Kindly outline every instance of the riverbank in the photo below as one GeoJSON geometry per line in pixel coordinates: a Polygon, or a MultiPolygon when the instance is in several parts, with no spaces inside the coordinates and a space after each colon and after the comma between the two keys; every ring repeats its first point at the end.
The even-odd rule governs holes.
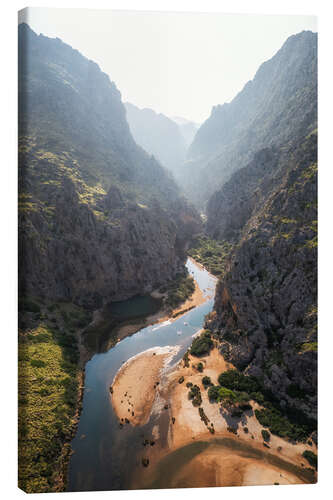
{"type": "MultiPolygon", "coordinates": [[[[173,309],[162,308],[157,312],[146,317],[128,322],[124,322],[124,324],[120,325],[115,328],[115,335],[118,342],[126,337],[135,333],[140,329],[150,325],[161,323],[168,321],[172,322],[185,314],[190,310],[202,304],[211,298],[212,298],[212,295],[205,296],[198,284],[196,280],[194,280],[195,285],[195,289],[192,295],[184,302],[179,306],[173,309]]],[[[155,298],[162,298],[164,295],[154,291],[151,295],[155,298]]],[[[200,266],[192,259],[190,259],[194,264],[200,266]]]]}
{"type": "Polygon", "coordinates": [[[158,347],[150,349],[131,358],[123,365],[117,373],[110,388],[110,394],[113,407],[121,425],[128,423],[134,426],[143,425],[147,423],[150,417],[153,406],[158,396],[159,392],[158,388],[163,374],[171,359],[178,352],[178,347],[158,347]]]}
{"type": "MultiPolygon", "coordinates": [[[[221,408],[218,403],[211,403],[208,398],[208,390],[203,387],[202,376],[209,376],[213,384],[217,384],[218,374],[234,367],[225,361],[215,346],[209,355],[199,358],[189,355],[188,366],[182,361],[165,375],[159,388],[160,397],[168,409],[169,415],[169,422],[167,430],[167,446],[160,446],[158,440],[155,447],[146,453],[151,465],[149,469],[144,471],[138,469],[133,481],[133,488],[167,487],[234,486],[261,484],[297,484],[314,482],[314,472],[308,469],[308,464],[301,454],[306,450],[314,450],[314,445],[300,443],[294,444],[271,434],[269,443],[264,443],[261,432],[263,428],[254,415],[254,410],[261,407],[255,402],[250,401],[253,410],[247,410],[240,418],[233,417],[221,408]],[[194,406],[188,396],[189,390],[188,383],[199,386],[202,400],[200,416],[198,407],[194,406]],[[173,474],[167,464],[174,459],[178,463],[177,468],[173,474]],[[203,372],[198,371],[197,366],[199,361],[204,365],[203,372]],[[198,450],[190,452],[190,448],[198,444],[198,450]]],[[[162,429],[158,429],[157,435],[161,434],[162,429]]]]}

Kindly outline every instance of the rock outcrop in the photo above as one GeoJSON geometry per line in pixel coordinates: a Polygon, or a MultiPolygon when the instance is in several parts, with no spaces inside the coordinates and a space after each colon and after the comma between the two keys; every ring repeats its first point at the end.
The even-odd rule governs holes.
{"type": "Polygon", "coordinates": [[[19,28],[19,287],[21,295],[37,296],[60,301],[68,300],[93,308],[99,307],[108,301],[125,299],[139,293],[143,293],[171,278],[184,265],[186,244],[189,237],[198,230],[200,224],[197,214],[180,195],[178,189],[170,176],[156,160],[136,145],[130,132],[120,94],[116,87],[94,62],[90,61],[61,41],[36,34],[24,23],[19,28]]]}

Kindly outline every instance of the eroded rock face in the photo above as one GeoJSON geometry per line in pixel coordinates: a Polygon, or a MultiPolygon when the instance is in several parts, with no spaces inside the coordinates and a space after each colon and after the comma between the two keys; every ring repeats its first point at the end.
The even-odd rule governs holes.
{"type": "Polygon", "coordinates": [[[136,145],[130,133],[119,91],[98,66],[59,40],[37,35],[24,23],[19,28],[20,59],[19,68],[19,247],[20,293],[57,300],[69,300],[94,308],[113,300],[122,300],[139,293],[144,293],[174,276],[184,265],[186,241],[200,229],[199,215],[181,197],[173,180],[157,161],[136,145]]]}
{"type": "Polygon", "coordinates": [[[200,127],[188,152],[187,161],[183,166],[179,175],[185,192],[189,199],[199,206],[204,206],[215,191],[228,181],[233,173],[247,165],[258,151],[265,148],[284,145],[298,136],[305,136],[311,132],[312,120],[317,108],[317,34],[309,31],[304,31],[288,38],[279,51],[270,59],[260,66],[253,80],[249,81],[230,103],[214,106],[210,116],[200,127]]]}
{"type": "Polygon", "coordinates": [[[233,238],[237,243],[225,277],[217,286],[214,311],[207,325],[218,333],[222,342],[222,351],[231,362],[247,373],[260,377],[268,388],[278,397],[282,406],[286,405],[300,409],[309,417],[316,419],[317,350],[317,191],[317,137],[315,132],[283,149],[264,150],[245,168],[234,174],[230,180],[211,201],[208,223],[209,231],[217,238],[233,238]]]}

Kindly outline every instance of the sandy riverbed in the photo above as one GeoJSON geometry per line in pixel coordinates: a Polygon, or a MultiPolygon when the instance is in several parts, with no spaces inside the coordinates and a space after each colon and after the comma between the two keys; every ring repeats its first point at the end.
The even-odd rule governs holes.
{"type": "MultiPolygon", "coordinates": [[[[314,446],[301,443],[293,444],[276,436],[271,436],[268,448],[264,446],[261,433],[262,427],[251,410],[245,413],[240,420],[222,412],[219,404],[209,403],[207,392],[202,385],[202,377],[207,374],[216,385],[218,374],[233,367],[223,359],[217,348],[214,348],[209,355],[200,359],[190,356],[190,366],[185,368],[182,361],[166,374],[158,388],[160,400],[168,405],[169,423],[166,447],[156,446],[148,452],[151,466],[143,472],[141,468],[135,476],[133,486],[138,488],[151,486],[157,484],[162,487],[228,486],[235,485],[275,484],[296,484],[310,482],[311,478],[304,470],[309,466],[301,453],[306,449],[316,451],[314,446]],[[209,420],[209,427],[213,423],[215,433],[211,434],[206,425],[200,418],[198,410],[188,398],[187,381],[197,385],[201,388],[202,407],[209,420]],[[174,473],[170,473],[174,453],[185,453],[188,446],[195,443],[206,443],[207,447],[176,468],[174,473]],[[194,366],[199,360],[204,364],[204,372],[200,374],[194,366]],[[236,428],[238,434],[229,433],[228,426],[236,428]],[[184,377],[184,383],[179,383],[180,377],[184,377]],[[170,472],[168,476],[162,471],[166,469],[170,472]],[[223,439],[223,443],[215,441],[223,439]],[[247,434],[243,428],[248,428],[247,434]]],[[[151,370],[148,360],[143,355],[140,373],[151,370]]],[[[141,399],[149,398],[152,381],[146,390],[142,387],[144,394],[141,399]]],[[[251,400],[253,410],[259,406],[251,400]]],[[[134,364],[131,368],[136,371],[134,364]]]]}
{"type": "Polygon", "coordinates": [[[112,384],[111,398],[115,412],[120,422],[124,423],[126,418],[133,426],[144,425],[149,420],[154,402],[158,399],[160,381],[163,374],[173,356],[177,353],[178,347],[168,347],[158,347],[150,349],[131,358],[123,365],[117,373],[112,384]]]}

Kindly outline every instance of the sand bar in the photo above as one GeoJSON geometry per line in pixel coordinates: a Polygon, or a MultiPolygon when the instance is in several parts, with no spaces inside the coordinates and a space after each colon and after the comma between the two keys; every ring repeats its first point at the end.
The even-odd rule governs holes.
{"type": "MultiPolygon", "coordinates": [[[[182,361],[170,370],[164,378],[159,390],[162,397],[168,402],[170,421],[168,430],[167,447],[160,448],[157,444],[150,453],[152,467],[145,473],[145,477],[135,476],[134,487],[150,487],[159,476],[159,487],[187,487],[268,484],[295,484],[309,482],[299,471],[307,467],[301,452],[312,447],[305,443],[293,444],[281,438],[271,435],[269,448],[264,447],[261,432],[263,428],[256,418],[253,411],[249,411],[239,420],[223,414],[220,405],[209,403],[207,391],[202,384],[202,376],[210,376],[213,384],[217,384],[218,375],[224,371],[234,367],[225,360],[216,347],[208,355],[200,358],[189,355],[189,367],[185,367],[182,361]],[[173,453],[197,442],[212,443],[208,448],[195,455],[185,464],[180,464],[172,474],[173,453]],[[200,418],[198,410],[188,398],[187,382],[198,385],[201,390],[202,402],[201,406],[209,420],[209,426],[213,423],[215,433],[211,434],[207,426],[200,418]],[[205,367],[202,374],[195,368],[200,360],[205,367]],[[227,430],[230,425],[237,428],[236,436],[227,430]],[[216,439],[226,440],[226,444],[215,446],[216,439]],[[238,443],[246,447],[245,452],[237,448],[238,443]],[[166,476],[164,471],[166,466],[170,473],[166,476]],[[184,377],[183,383],[179,383],[180,377],[184,377]],[[168,459],[172,460],[168,467],[168,459]],[[163,486],[164,479],[168,483],[163,486]],[[245,426],[249,431],[244,431],[245,426]]],[[[259,406],[256,402],[250,401],[254,411],[259,406]]]]}
{"type": "Polygon", "coordinates": [[[121,423],[125,423],[126,418],[133,426],[144,425],[149,420],[154,402],[158,396],[161,379],[172,358],[178,351],[178,346],[174,347],[166,346],[168,347],[155,347],[141,353],[129,359],[119,370],[116,375],[112,384],[111,398],[113,407],[118,418],[121,423]]]}

